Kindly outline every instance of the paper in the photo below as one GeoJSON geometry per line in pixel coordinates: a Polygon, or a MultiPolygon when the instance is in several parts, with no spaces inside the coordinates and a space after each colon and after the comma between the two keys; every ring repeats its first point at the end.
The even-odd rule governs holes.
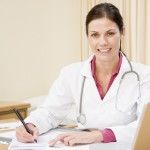
{"type": "Polygon", "coordinates": [[[13,131],[2,132],[0,133],[0,137],[11,138],[12,139],[14,137],[15,133],[14,129],[13,131]]]}
{"type": "Polygon", "coordinates": [[[22,150],[20,149],[28,150],[32,149],[33,150],[49,150],[49,148],[48,144],[44,143],[46,144],[42,143],[44,144],[40,143],[39,144],[37,143],[28,143],[24,144],[26,143],[22,143],[14,141],[10,144],[9,149],[10,150],[22,150]]]}
{"type": "Polygon", "coordinates": [[[0,124],[0,132],[5,131],[13,130],[18,126],[18,122],[14,121],[16,122],[11,122],[5,123],[7,122],[1,123],[0,124]]]}
{"type": "MultiPolygon", "coordinates": [[[[47,133],[42,135],[38,137],[37,142],[38,143],[22,143],[17,141],[16,138],[13,138],[13,140],[9,147],[9,150],[31,150],[29,149],[34,150],[59,150],[57,149],[64,150],[89,150],[89,145],[75,146],[71,147],[69,146],[65,146],[63,143],[59,142],[53,147],[49,147],[48,142],[49,141],[56,138],[57,136],[57,135],[67,132],[66,130],[64,131],[63,131],[59,129],[55,130],[52,130],[47,133]]],[[[67,131],[70,132],[72,131],[67,131]]]]}

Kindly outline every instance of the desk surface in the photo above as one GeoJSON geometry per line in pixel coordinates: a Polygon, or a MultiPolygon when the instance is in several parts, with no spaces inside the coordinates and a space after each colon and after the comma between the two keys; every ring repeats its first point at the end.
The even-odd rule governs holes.
{"type": "Polygon", "coordinates": [[[0,120],[8,119],[13,118],[17,118],[17,117],[13,111],[11,110],[14,108],[18,109],[22,115],[24,119],[26,117],[27,117],[28,112],[27,109],[30,108],[30,103],[20,102],[0,102],[0,120]]]}
{"type": "Polygon", "coordinates": [[[116,142],[114,143],[107,143],[93,144],[90,145],[90,150],[131,150],[131,144],[130,143],[122,142],[116,142]]]}
{"type": "MultiPolygon", "coordinates": [[[[109,143],[107,144],[92,144],[89,146],[89,150],[131,150],[130,146],[128,149],[127,146],[125,143],[110,143],[112,144],[109,143]]],[[[0,144],[0,150],[8,150],[8,145],[6,144],[0,144]]],[[[59,149],[61,150],[61,148],[59,149]]]]}
{"type": "Polygon", "coordinates": [[[8,144],[0,144],[0,150],[8,150],[8,144]]]}
{"type": "Polygon", "coordinates": [[[28,108],[31,106],[30,103],[20,102],[0,102],[0,112],[7,111],[13,108],[21,109],[28,108]]]}
{"type": "MultiPolygon", "coordinates": [[[[89,150],[131,150],[131,143],[127,142],[115,142],[111,143],[106,143],[92,144],[89,145],[89,150]]],[[[63,148],[59,148],[59,150],[63,149],[64,150],[63,148]]],[[[56,129],[59,130],[63,130],[61,129],[56,129]]],[[[68,150],[70,150],[69,147],[68,150]]]]}

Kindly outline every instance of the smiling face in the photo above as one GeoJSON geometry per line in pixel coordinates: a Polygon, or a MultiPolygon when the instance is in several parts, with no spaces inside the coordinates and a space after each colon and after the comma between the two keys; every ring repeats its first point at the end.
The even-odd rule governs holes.
{"type": "Polygon", "coordinates": [[[93,52],[96,57],[96,60],[104,62],[114,61],[119,58],[118,57],[120,46],[121,34],[119,28],[116,23],[112,21],[105,17],[97,19],[91,21],[88,26],[88,39],[90,47],[91,48],[93,52]]]}

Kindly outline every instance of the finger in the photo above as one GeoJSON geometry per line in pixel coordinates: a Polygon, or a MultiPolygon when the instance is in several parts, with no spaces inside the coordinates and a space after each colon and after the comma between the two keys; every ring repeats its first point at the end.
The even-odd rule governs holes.
{"type": "Polygon", "coordinates": [[[27,133],[28,134],[23,134],[23,139],[25,139],[25,142],[30,142],[30,143],[34,142],[34,138],[31,134],[27,133]]]}
{"type": "Polygon", "coordinates": [[[69,146],[73,146],[77,144],[79,144],[76,138],[74,138],[69,141],[69,146]]]}
{"type": "Polygon", "coordinates": [[[36,128],[34,128],[33,133],[33,138],[36,139],[37,139],[37,138],[39,134],[38,129],[36,128]]]}
{"type": "Polygon", "coordinates": [[[28,133],[20,133],[22,134],[17,134],[16,136],[18,141],[23,142],[33,142],[34,141],[33,136],[28,133]]]}
{"type": "Polygon", "coordinates": [[[64,138],[64,142],[63,142],[66,146],[70,145],[69,142],[71,140],[75,138],[72,136],[68,136],[64,138]]]}
{"type": "Polygon", "coordinates": [[[48,142],[50,147],[52,147],[59,141],[64,142],[64,140],[63,139],[68,135],[64,134],[59,134],[55,139],[51,140],[48,142]]]}
{"type": "Polygon", "coordinates": [[[65,137],[70,136],[69,134],[61,134],[59,135],[58,135],[56,139],[63,142],[65,137]]]}
{"type": "Polygon", "coordinates": [[[33,141],[33,136],[27,132],[23,126],[22,126],[16,129],[16,136],[18,141],[23,142],[33,142],[34,140],[33,141]]]}
{"type": "Polygon", "coordinates": [[[54,145],[60,140],[54,139],[48,142],[48,143],[50,147],[56,146],[54,145]]]}
{"type": "Polygon", "coordinates": [[[34,141],[36,141],[39,134],[37,127],[33,124],[29,123],[27,125],[29,129],[30,129],[32,134],[31,134],[33,137],[34,141]]]}

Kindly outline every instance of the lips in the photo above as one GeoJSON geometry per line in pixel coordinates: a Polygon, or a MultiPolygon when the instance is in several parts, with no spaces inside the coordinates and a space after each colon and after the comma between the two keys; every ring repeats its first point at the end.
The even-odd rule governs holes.
{"type": "Polygon", "coordinates": [[[110,51],[112,49],[108,48],[104,48],[106,49],[98,49],[96,50],[102,53],[106,53],[110,51]]]}

